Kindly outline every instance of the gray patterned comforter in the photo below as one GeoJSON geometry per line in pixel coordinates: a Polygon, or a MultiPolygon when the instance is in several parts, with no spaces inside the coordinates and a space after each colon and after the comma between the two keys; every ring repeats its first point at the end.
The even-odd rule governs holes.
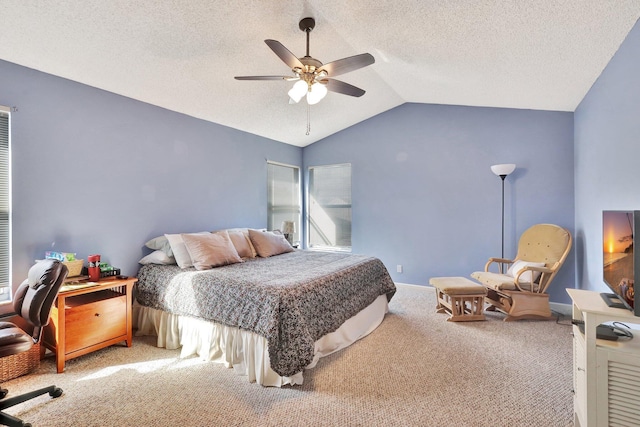
{"type": "Polygon", "coordinates": [[[195,317],[237,327],[257,333],[267,339],[272,369],[280,375],[289,376],[301,371],[312,361],[315,341],[325,334],[335,331],[342,323],[370,304],[380,295],[386,294],[389,301],[397,289],[380,259],[357,255],[337,253],[326,253],[297,250],[268,258],[249,259],[245,262],[203,271],[192,269],[181,269],[175,265],[144,265],[138,273],[137,300],[141,305],[180,315],[195,317]]]}

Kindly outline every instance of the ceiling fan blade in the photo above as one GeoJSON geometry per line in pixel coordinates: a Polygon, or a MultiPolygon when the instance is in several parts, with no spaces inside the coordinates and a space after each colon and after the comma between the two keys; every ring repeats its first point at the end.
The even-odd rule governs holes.
{"type": "Polygon", "coordinates": [[[326,84],[327,90],[334,92],[356,97],[359,97],[365,94],[364,90],[339,80],[333,79],[321,79],[320,83],[326,84]]]}
{"type": "Polygon", "coordinates": [[[234,78],[237,80],[283,80],[290,81],[296,80],[300,79],[296,76],[235,76],[234,78]]]}
{"type": "Polygon", "coordinates": [[[337,60],[323,65],[321,69],[326,71],[329,77],[337,76],[373,64],[375,61],[374,57],[369,53],[365,53],[337,60]]]}
{"type": "Polygon", "coordinates": [[[304,66],[296,56],[283,45],[279,42],[275,40],[268,39],[264,41],[282,61],[286,64],[292,69],[297,68],[304,68],[304,66]]]}

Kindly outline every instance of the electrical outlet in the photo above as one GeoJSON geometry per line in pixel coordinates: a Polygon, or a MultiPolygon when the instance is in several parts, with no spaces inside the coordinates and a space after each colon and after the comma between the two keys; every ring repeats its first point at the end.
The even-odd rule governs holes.
{"type": "Polygon", "coordinates": [[[403,266],[399,264],[397,266],[397,271],[398,273],[402,273],[403,271],[403,266]]]}

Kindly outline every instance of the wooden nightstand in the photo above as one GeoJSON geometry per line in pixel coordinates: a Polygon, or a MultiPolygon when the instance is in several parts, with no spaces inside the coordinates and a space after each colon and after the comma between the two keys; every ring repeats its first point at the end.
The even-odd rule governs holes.
{"type": "Polygon", "coordinates": [[[80,285],[61,288],[50,314],[50,322],[44,331],[42,343],[56,354],[56,365],[58,374],[64,371],[66,361],[109,346],[124,341],[129,348],[132,344],[132,291],[137,279],[133,278],[122,279],[106,278],[100,280],[97,285],[84,287],[80,285]]]}

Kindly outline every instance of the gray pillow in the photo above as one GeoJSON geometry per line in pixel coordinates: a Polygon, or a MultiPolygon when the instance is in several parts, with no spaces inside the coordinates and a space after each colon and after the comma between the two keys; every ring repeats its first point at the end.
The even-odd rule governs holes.
{"type": "Polygon", "coordinates": [[[145,246],[153,250],[160,250],[164,252],[168,257],[172,257],[173,255],[168,239],[164,235],[152,239],[146,242],[145,246]]]}

